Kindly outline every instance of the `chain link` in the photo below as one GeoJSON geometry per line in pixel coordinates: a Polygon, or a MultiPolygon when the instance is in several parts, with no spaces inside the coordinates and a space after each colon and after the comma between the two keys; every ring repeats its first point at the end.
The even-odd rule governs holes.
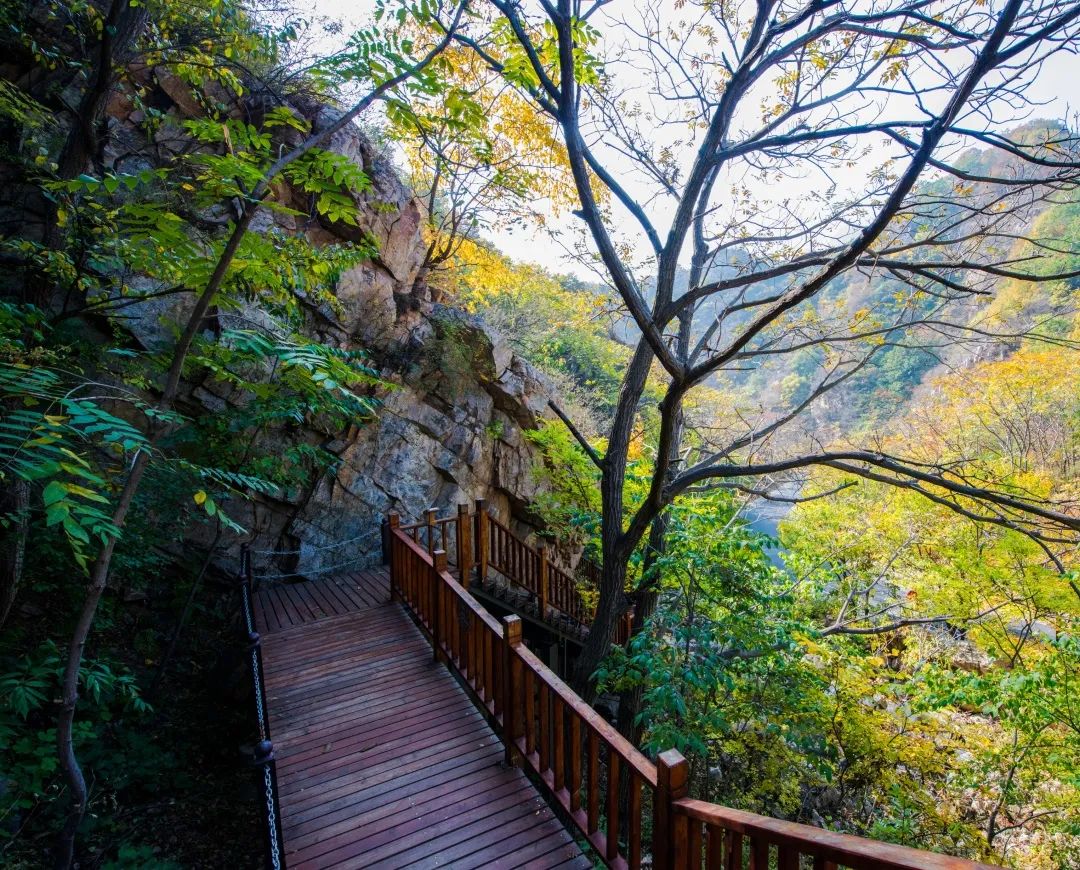
{"type": "Polygon", "coordinates": [[[258,650],[255,646],[251,648],[251,665],[254,682],[257,719],[260,735],[260,739],[265,740],[267,736],[261,679],[258,650]]]}
{"type": "Polygon", "coordinates": [[[275,550],[249,549],[252,554],[268,556],[297,555],[309,552],[321,552],[340,548],[349,544],[358,542],[370,538],[370,535],[361,535],[353,538],[340,541],[325,545],[316,545],[312,544],[302,545],[299,549],[283,550],[275,550]]]}
{"type": "Polygon", "coordinates": [[[257,580],[265,580],[286,579],[301,576],[309,577],[334,572],[346,567],[362,562],[366,561],[366,557],[355,557],[355,558],[328,566],[312,570],[298,571],[287,573],[258,573],[254,575],[257,580]]]}
{"type": "Polygon", "coordinates": [[[246,581],[242,581],[241,590],[242,605],[244,614],[246,629],[249,635],[255,630],[250,599],[250,591],[246,581]]]}
{"type": "Polygon", "coordinates": [[[280,849],[277,830],[277,821],[274,796],[274,786],[270,764],[266,762],[263,766],[264,789],[270,840],[270,854],[271,866],[276,870],[282,868],[280,849]]]}

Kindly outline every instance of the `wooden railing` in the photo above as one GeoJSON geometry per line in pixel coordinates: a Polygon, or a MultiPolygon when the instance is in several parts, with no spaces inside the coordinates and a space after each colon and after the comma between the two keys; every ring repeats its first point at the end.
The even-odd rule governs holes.
{"type": "Polygon", "coordinates": [[[548,787],[551,794],[611,867],[640,867],[643,848],[642,798],[656,789],[656,767],[546,667],[522,642],[520,617],[508,615],[500,625],[449,572],[445,552],[437,548],[431,556],[406,530],[390,525],[391,592],[412,611],[418,623],[430,637],[435,657],[456,671],[494,721],[506,745],[507,762],[527,765],[548,787]],[[626,770],[632,798],[625,845],[619,841],[619,770],[626,770]]]}
{"type": "MultiPolygon", "coordinates": [[[[579,590],[579,577],[594,585],[599,584],[599,568],[583,559],[574,573],[565,570],[553,562],[547,547],[534,548],[524,543],[490,513],[485,500],[477,500],[475,513],[471,514],[467,505],[460,505],[456,515],[439,518],[435,509],[428,510],[421,522],[398,526],[401,531],[430,554],[439,548],[447,553],[464,586],[468,589],[473,569],[482,588],[487,585],[492,569],[504,577],[512,587],[524,591],[535,604],[537,617],[550,623],[553,616],[560,617],[585,633],[592,623],[595,609],[587,604],[579,590]]],[[[614,641],[622,645],[629,637],[633,613],[625,612],[617,624],[614,641]]]]}
{"type": "MultiPolygon", "coordinates": [[[[675,749],[660,754],[655,764],[635,748],[540,661],[522,642],[520,617],[506,616],[500,625],[450,572],[445,549],[429,550],[392,516],[387,530],[392,597],[403,602],[430,639],[435,658],[456,672],[488,715],[506,747],[506,762],[527,767],[547,788],[550,799],[559,805],[610,868],[639,868],[648,854],[657,870],[721,869],[728,870],[796,870],[811,866],[816,870],[972,870],[986,865],[755,815],[688,798],[688,764],[675,749]]],[[[520,551],[506,558],[529,558],[520,551]]]]}

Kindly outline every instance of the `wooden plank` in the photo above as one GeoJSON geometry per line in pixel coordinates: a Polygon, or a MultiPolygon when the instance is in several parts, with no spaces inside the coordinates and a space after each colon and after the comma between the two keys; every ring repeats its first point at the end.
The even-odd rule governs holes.
{"type": "Polygon", "coordinates": [[[430,757],[433,751],[442,754],[455,748],[471,745],[484,734],[485,722],[457,722],[444,733],[438,730],[413,740],[406,740],[372,752],[339,753],[332,752],[305,765],[291,767],[288,771],[288,791],[281,789],[282,796],[308,788],[328,786],[346,777],[362,774],[368,776],[382,769],[384,765],[395,765],[425,757],[430,757]]]}
{"type": "Polygon", "coordinates": [[[316,839],[301,849],[290,842],[289,865],[318,858],[327,863],[333,859],[331,854],[341,849],[367,854],[401,840],[417,831],[423,832],[440,819],[471,816],[485,806],[515,800],[529,791],[528,783],[499,781],[494,787],[471,793],[449,803],[435,797],[421,804],[409,806],[390,817],[384,817],[376,824],[365,815],[352,820],[346,825],[339,825],[334,836],[316,839]]]}
{"type": "Polygon", "coordinates": [[[311,581],[303,585],[306,591],[318,604],[323,610],[325,616],[337,616],[350,611],[334,596],[329,592],[330,584],[326,582],[311,581]]]}
{"type": "MultiPolygon", "coordinates": [[[[284,618],[264,642],[265,682],[276,751],[279,792],[287,860],[290,867],[344,867],[455,866],[556,867],[582,858],[580,850],[520,770],[501,766],[502,744],[447,669],[430,663],[430,646],[399,605],[386,604],[379,593],[389,595],[384,571],[352,575],[347,583],[312,582],[265,591],[262,620],[284,618]]],[[[490,633],[476,621],[475,631],[490,633]]]]}
{"type": "Polygon", "coordinates": [[[546,808],[539,795],[526,789],[526,796],[509,805],[497,803],[482,805],[471,819],[454,816],[430,825],[421,823],[417,831],[407,834],[379,847],[369,850],[358,844],[321,856],[317,864],[289,863],[290,867],[300,868],[307,866],[314,868],[337,866],[344,868],[401,868],[431,856],[443,856],[451,847],[483,837],[492,837],[491,842],[501,842],[505,839],[504,828],[516,819],[527,818],[534,826],[537,822],[532,814],[546,808]]]}
{"type": "Polygon", "coordinates": [[[300,584],[286,583],[281,584],[278,590],[282,599],[288,601],[290,608],[290,617],[294,624],[304,624],[316,621],[320,618],[319,612],[312,609],[299,589],[300,584]]]}
{"type": "Polygon", "coordinates": [[[291,767],[328,752],[343,753],[365,752],[375,747],[413,739],[412,728],[420,726],[427,730],[443,727],[460,719],[458,709],[443,707],[433,718],[428,711],[409,710],[404,719],[397,715],[390,715],[378,722],[374,729],[367,721],[322,734],[308,745],[290,746],[290,751],[278,758],[277,766],[280,771],[284,767],[291,767]],[[400,740],[393,740],[395,733],[400,736],[400,740]]]}
{"type": "Polygon", "coordinates": [[[479,845],[483,841],[471,840],[443,852],[432,860],[417,862],[409,867],[441,867],[452,861],[455,870],[467,870],[496,867],[516,867],[543,868],[567,859],[564,853],[548,857],[554,851],[571,849],[580,857],[580,850],[563,831],[559,822],[552,815],[540,814],[540,816],[520,816],[503,826],[503,841],[479,845]]]}
{"type": "Polygon", "coordinates": [[[415,796],[431,789],[448,789],[464,779],[470,783],[469,788],[489,771],[500,770],[501,752],[495,753],[476,753],[470,758],[455,758],[410,776],[404,776],[381,788],[362,789],[338,801],[321,805],[304,817],[299,814],[288,815],[290,836],[299,836],[325,828],[339,821],[348,820],[355,828],[355,819],[372,808],[381,808],[403,800],[411,801],[415,796]]]}
{"type": "Polygon", "coordinates": [[[317,581],[311,581],[317,584],[323,597],[328,601],[332,602],[338,615],[353,612],[357,609],[355,605],[339,588],[337,578],[332,577],[317,581]]]}
{"type": "Polygon", "coordinates": [[[272,587],[265,590],[265,599],[273,609],[280,630],[292,627],[294,623],[290,617],[287,600],[283,601],[280,595],[280,590],[276,587],[272,587]]]}
{"type": "Polygon", "coordinates": [[[290,837],[290,849],[299,850],[356,828],[358,819],[362,817],[365,833],[376,832],[397,824],[399,815],[403,813],[422,813],[433,807],[452,801],[462,800],[476,794],[485,794],[490,791],[509,787],[503,772],[498,767],[491,767],[477,774],[470,770],[463,771],[455,778],[442,782],[425,782],[422,791],[409,791],[404,797],[382,803],[361,813],[353,810],[337,820],[324,817],[326,823],[324,827],[313,830],[309,833],[290,837]]]}

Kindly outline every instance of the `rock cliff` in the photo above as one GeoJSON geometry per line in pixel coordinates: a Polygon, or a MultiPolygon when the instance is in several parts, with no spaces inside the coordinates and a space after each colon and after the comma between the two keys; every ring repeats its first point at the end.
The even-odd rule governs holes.
{"type": "MultiPolygon", "coordinates": [[[[376,257],[341,274],[335,288],[339,311],[312,307],[307,316],[307,332],[325,342],[344,348],[363,348],[370,356],[370,365],[391,387],[378,393],[382,404],[377,418],[334,434],[309,429],[288,435],[330,450],[341,460],[337,469],[304,491],[278,500],[263,498],[240,509],[237,519],[252,532],[253,545],[260,550],[299,550],[299,557],[269,568],[309,571],[346,561],[379,559],[381,518],[397,510],[407,522],[431,506],[448,513],[460,503],[486,497],[501,518],[510,518],[524,535],[530,532],[529,504],[540,485],[533,471],[538,457],[523,433],[536,425],[547,406],[549,388],[542,376],[474,318],[434,300],[424,278],[423,206],[356,125],[336,134],[326,146],[360,164],[374,184],[358,197],[359,227],[278,215],[261,217],[290,233],[303,233],[316,244],[369,236],[379,246],[376,257]],[[348,541],[348,546],[328,550],[323,548],[348,541]]],[[[152,85],[174,122],[161,125],[155,148],[178,153],[190,144],[178,137],[179,121],[203,111],[184,85],[162,70],[145,69],[139,75],[152,85]]],[[[130,322],[131,333],[146,347],[163,339],[177,302],[143,305],[130,322]]],[[[187,384],[188,412],[212,412],[245,398],[208,382],[187,384]]],[[[129,147],[140,118],[121,93],[109,107],[117,158],[129,147]]],[[[317,129],[335,120],[337,111],[314,102],[291,105],[317,129]]],[[[269,440],[259,446],[271,455],[282,445],[269,440]]],[[[298,192],[288,192],[305,211],[306,205],[298,192]]],[[[258,319],[255,307],[243,315],[258,319]]]]}

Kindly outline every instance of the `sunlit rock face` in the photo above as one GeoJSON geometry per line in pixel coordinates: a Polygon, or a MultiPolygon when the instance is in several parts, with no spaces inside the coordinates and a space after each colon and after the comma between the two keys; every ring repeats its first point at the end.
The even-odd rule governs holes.
{"type": "MultiPolygon", "coordinates": [[[[381,404],[377,416],[336,433],[323,430],[315,420],[297,431],[263,438],[258,449],[269,455],[282,452],[287,443],[305,442],[328,449],[339,458],[338,468],[302,490],[237,506],[235,519],[250,531],[256,549],[301,551],[298,559],[262,557],[268,569],[309,571],[359,559],[374,563],[380,556],[380,523],[389,511],[397,511],[405,521],[417,520],[431,506],[445,514],[482,497],[523,536],[533,531],[528,508],[541,486],[536,474],[537,452],[524,435],[546,412],[550,389],[543,376],[473,318],[436,302],[425,280],[424,207],[358,127],[352,125],[329,139],[328,147],[360,165],[372,180],[371,189],[357,196],[358,226],[264,212],[257,227],[304,235],[316,244],[373,239],[379,253],[340,275],[334,287],[338,308],[309,306],[306,329],[309,335],[340,347],[367,351],[370,365],[389,386],[372,391],[381,404]],[[347,546],[323,550],[344,541],[347,546]]],[[[175,123],[163,125],[154,146],[156,155],[178,153],[191,146],[179,132],[181,121],[202,111],[183,85],[162,70],[138,70],[138,77],[155,86],[175,123]]],[[[190,301],[165,296],[134,311],[130,332],[143,347],[164,348],[172,338],[170,323],[181,317],[190,301]]],[[[215,413],[247,397],[213,383],[188,383],[184,399],[188,413],[215,413]]],[[[137,112],[121,92],[109,107],[117,148],[129,147],[136,139],[137,112]]],[[[337,109],[299,100],[288,108],[320,130],[340,116],[337,109]]],[[[305,213],[309,204],[301,191],[279,188],[278,197],[305,213]]],[[[254,305],[241,315],[251,322],[267,319],[254,305]]],[[[135,148],[117,159],[137,160],[135,148]]]]}

